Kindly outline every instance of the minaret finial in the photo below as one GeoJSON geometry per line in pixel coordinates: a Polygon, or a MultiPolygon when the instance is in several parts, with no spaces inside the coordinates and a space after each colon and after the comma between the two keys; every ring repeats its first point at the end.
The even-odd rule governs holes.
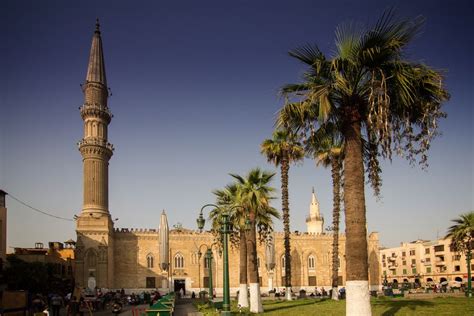
{"type": "Polygon", "coordinates": [[[314,194],[315,193],[314,186],[312,188],[312,193],[314,194]]]}
{"type": "Polygon", "coordinates": [[[96,22],[95,27],[96,25],[95,33],[101,34],[100,33],[100,27],[99,18],[96,18],[96,22]]]}

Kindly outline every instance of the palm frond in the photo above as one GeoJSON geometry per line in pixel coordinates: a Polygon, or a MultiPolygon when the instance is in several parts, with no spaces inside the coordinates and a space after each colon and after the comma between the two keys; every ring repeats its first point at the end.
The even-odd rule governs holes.
{"type": "Polygon", "coordinates": [[[320,50],[316,45],[307,44],[293,50],[289,51],[289,55],[293,57],[310,66],[314,66],[315,65],[322,60],[326,59],[320,50]]]}

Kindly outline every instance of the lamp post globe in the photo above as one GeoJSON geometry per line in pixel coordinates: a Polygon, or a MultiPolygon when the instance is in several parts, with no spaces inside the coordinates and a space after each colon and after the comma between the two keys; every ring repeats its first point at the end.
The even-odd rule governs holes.
{"type": "Polygon", "coordinates": [[[201,233],[203,229],[205,224],[205,220],[203,216],[202,211],[201,211],[199,215],[199,216],[196,221],[197,223],[198,229],[199,229],[201,233]]]}

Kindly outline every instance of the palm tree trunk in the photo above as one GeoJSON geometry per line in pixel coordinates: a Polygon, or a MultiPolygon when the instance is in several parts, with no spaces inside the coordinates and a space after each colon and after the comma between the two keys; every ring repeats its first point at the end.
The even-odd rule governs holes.
{"type": "Polygon", "coordinates": [[[240,258],[240,266],[239,264],[240,272],[240,284],[239,289],[238,304],[242,307],[248,308],[249,306],[247,287],[247,242],[245,229],[240,228],[240,242],[239,246],[240,258]]]}
{"type": "Polygon", "coordinates": [[[290,255],[291,251],[290,244],[290,230],[289,209],[288,186],[288,181],[289,165],[288,158],[284,153],[281,162],[281,178],[282,200],[282,208],[284,228],[284,238],[285,260],[285,277],[286,297],[287,301],[292,299],[291,292],[291,259],[290,255]]]}
{"type": "Polygon", "coordinates": [[[248,262],[247,266],[248,270],[248,275],[250,291],[250,312],[255,313],[259,313],[263,312],[263,307],[261,299],[260,290],[258,270],[257,262],[256,233],[256,215],[254,210],[251,210],[249,216],[251,224],[251,228],[247,236],[247,252],[248,262]]]}
{"type": "Polygon", "coordinates": [[[361,126],[360,117],[356,109],[354,112],[349,114],[343,128],[343,132],[346,144],[345,149],[344,201],[345,211],[346,237],[346,275],[347,279],[346,286],[347,295],[346,306],[346,315],[371,315],[371,311],[368,280],[368,257],[364,184],[364,167],[362,153],[361,126]]]}
{"type": "Polygon", "coordinates": [[[338,300],[338,279],[339,257],[338,259],[339,249],[339,234],[340,200],[340,162],[338,158],[333,156],[331,159],[332,170],[333,190],[333,232],[332,273],[332,300],[338,300]]]}

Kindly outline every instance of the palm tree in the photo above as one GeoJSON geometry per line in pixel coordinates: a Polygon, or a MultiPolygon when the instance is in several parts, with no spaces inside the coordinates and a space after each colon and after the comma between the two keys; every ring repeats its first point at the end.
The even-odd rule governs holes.
{"type": "Polygon", "coordinates": [[[471,269],[472,250],[474,245],[474,212],[470,212],[462,215],[458,218],[453,220],[456,224],[452,226],[448,229],[448,233],[445,238],[451,238],[451,248],[455,251],[463,253],[466,255],[466,260],[468,275],[468,281],[467,296],[472,297],[471,269]]]}
{"type": "MultiPolygon", "coordinates": [[[[250,312],[257,313],[263,312],[263,306],[261,301],[259,279],[257,261],[257,252],[256,248],[257,238],[257,223],[261,232],[261,225],[258,221],[258,214],[271,211],[277,213],[270,205],[270,200],[273,199],[272,194],[275,190],[268,185],[276,173],[263,171],[258,168],[254,168],[244,177],[234,174],[230,175],[235,179],[238,186],[238,194],[240,203],[248,212],[248,217],[250,224],[250,229],[247,233],[247,241],[248,275],[250,291],[250,312]]],[[[260,238],[266,238],[266,234],[262,234],[260,238]]]]}
{"type": "MultiPolygon", "coordinates": [[[[239,291],[238,304],[242,307],[249,308],[249,303],[247,293],[248,284],[247,277],[247,243],[246,232],[248,216],[248,212],[244,208],[235,207],[230,215],[231,231],[230,236],[230,240],[233,246],[238,248],[240,257],[239,272],[239,278],[240,282],[239,291]]],[[[227,210],[234,206],[243,205],[239,200],[239,188],[237,182],[226,185],[224,189],[212,191],[216,197],[216,203],[223,210],[227,210]]],[[[273,218],[279,219],[280,217],[277,211],[272,206],[258,211],[256,220],[260,239],[264,239],[269,234],[273,231],[273,218]]],[[[220,209],[213,209],[210,214],[210,218],[212,221],[213,232],[219,232],[222,223],[220,209]]]]}
{"type": "Polygon", "coordinates": [[[279,124],[292,124],[303,134],[332,122],[339,127],[344,143],[344,198],[346,233],[346,284],[347,294],[346,307],[347,315],[371,315],[368,285],[368,261],[364,180],[364,140],[369,154],[367,161],[368,179],[378,196],[381,184],[379,156],[391,158],[393,150],[414,164],[416,156],[421,155],[420,165],[427,166],[427,154],[431,141],[437,134],[439,120],[447,115],[441,111],[441,105],[450,97],[443,86],[441,74],[424,64],[405,60],[403,52],[423,24],[423,19],[397,20],[392,11],[386,11],[374,26],[366,29],[355,29],[354,24],[338,27],[336,31],[336,50],[334,56],[327,58],[317,47],[309,44],[289,53],[308,66],[303,83],[286,85],[282,90],[288,102],[279,114],[279,124]],[[307,113],[314,113],[318,120],[313,120],[307,113]]]}
{"type": "Polygon", "coordinates": [[[283,129],[279,129],[273,132],[272,139],[265,139],[261,145],[261,153],[267,157],[268,161],[272,163],[276,166],[280,166],[281,172],[282,204],[282,208],[284,228],[285,269],[285,283],[287,300],[291,300],[291,279],[290,234],[290,220],[289,211],[288,188],[288,177],[290,165],[293,162],[300,160],[304,157],[304,151],[299,142],[297,142],[294,135],[283,129]]]}
{"type": "MultiPolygon", "coordinates": [[[[235,208],[233,213],[230,216],[231,229],[230,238],[231,243],[239,248],[240,259],[239,270],[240,289],[239,291],[238,304],[245,308],[249,308],[249,303],[247,293],[247,252],[245,228],[245,212],[243,212],[241,208],[235,208]]],[[[238,189],[237,185],[233,183],[234,184],[229,184],[222,190],[216,190],[212,192],[216,195],[216,204],[224,209],[241,204],[238,201],[238,189]]],[[[219,209],[213,209],[210,214],[210,218],[212,221],[213,231],[218,232],[220,231],[222,220],[219,209]]]]}
{"type": "Polygon", "coordinates": [[[332,124],[328,124],[328,128],[318,130],[319,133],[312,134],[306,143],[305,149],[306,153],[312,156],[317,161],[317,165],[321,165],[326,168],[331,167],[332,180],[333,186],[333,222],[332,229],[333,233],[332,256],[332,300],[338,300],[338,287],[339,247],[339,223],[340,211],[341,193],[340,195],[341,183],[342,161],[343,145],[340,135],[332,124]]]}

